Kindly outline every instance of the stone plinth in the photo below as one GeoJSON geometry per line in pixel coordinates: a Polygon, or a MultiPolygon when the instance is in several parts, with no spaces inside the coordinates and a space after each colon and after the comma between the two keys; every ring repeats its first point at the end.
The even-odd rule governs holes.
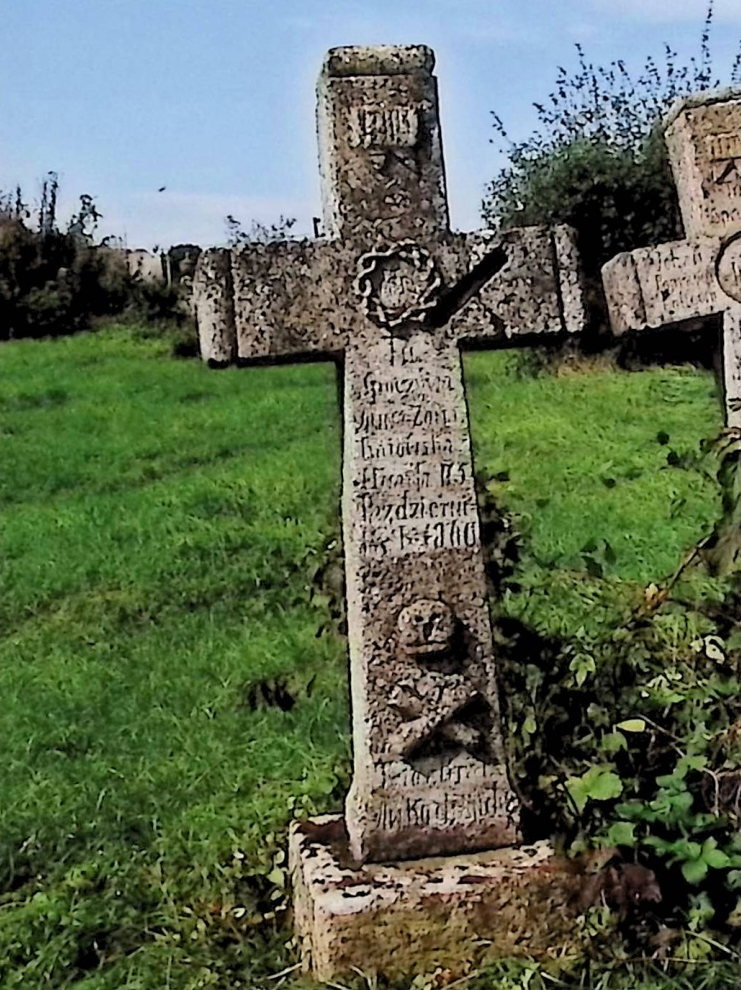
{"type": "Polygon", "coordinates": [[[328,816],[292,826],[289,849],[296,931],[304,969],[317,980],[330,981],[355,972],[376,973],[392,979],[432,971],[439,966],[461,973],[499,957],[553,958],[581,951],[576,926],[579,877],[565,869],[546,843],[465,855],[385,864],[368,864],[357,870],[351,866],[342,818],[328,816]]]}

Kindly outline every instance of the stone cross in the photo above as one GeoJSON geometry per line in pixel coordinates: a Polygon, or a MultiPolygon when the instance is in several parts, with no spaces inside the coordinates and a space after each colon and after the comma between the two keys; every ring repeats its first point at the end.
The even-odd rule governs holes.
{"type": "Polygon", "coordinates": [[[576,250],[568,228],[511,230],[495,241],[485,234],[452,234],[449,229],[433,52],[425,47],[336,48],[328,53],[318,85],[318,126],[326,237],[318,240],[261,244],[203,253],[195,276],[195,300],[203,357],[215,364],[333,356],[344,365],[344,443],[342,513],[346,573],[355,774],[345,810],[351,850],[357,862],[398,860],[503,846],[518,839],[519,805],[507,777],[460,353],[461,344],[502,344],[518,335],[582,330],[584,319],[576,250]]]}
{"type": "Polygon", "coordinates": [[[687,239],[617,255],[601,271],[614,333],[660,327],[692,318],[723,315],[723,361],[727,425],[741,428],[741,91],[726,90],[683,99],[667,118],[665,134],[687,239]]]}

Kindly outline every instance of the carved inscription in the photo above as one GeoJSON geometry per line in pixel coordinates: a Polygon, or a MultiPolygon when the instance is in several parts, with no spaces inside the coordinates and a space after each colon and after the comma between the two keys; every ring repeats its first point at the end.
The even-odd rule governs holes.
{"type": "Polygon", "coordinates": [[[725,307],[716,272],[717,242],[704,240],[675,242],[651,248],[637,249],[629,255],[620,255],[603,268],[603,281],[609,305],[613,329],[618,333],[631,329],[660,326],[717,312],[725,307]]]}
{"type": "Polygon", "coordinates": [[[357,775],[348,803],[348,820],[362,819],[362,837],[370,857],[386,840],[401,857],[425,843],[427,850],[457,849],[463,835],[484,847],[514,840],[520,810],[506,778],[493,677],[480,533],[458,345],[414,323],[407,337],[380,332],[366,339],[364,352],[355,352],[348,387],[348,450],[355,467],[347,482],[352,486],[349,585],[362,590],[365,630],[364,674],[368,688],[365,716],[369,743],[368,758],[357,775]]]}
{"type": "MultiPolygon", "coordinates": [[[[465,784],[474,787],[501,779],[502,769],[484,761],[471,762],[464,754],[457,754],[437,762],[435,769],[435,782],[440,786],[456,787],[465,784]]],[[[415,765],[399,761],[386,761],[378,765],[378,783],[382,790],[422,790],[430,785],[430,770],[421,763],[415,765]]]]}
{"type": "Polygon", "coordinates": [[[701,243],[679,242],[654,251],[650,264],[642,269],[641,281],[643,286],[647,320],[650,325],[656,325],[696,315],[704,309],[717,292],[709,247],[701,243]]]}
{"type": "Polygon", "coordinates": [[[711,168],[712,179],[715,184],[724,186],[724,193],[731,198],[741,198],[741,135],[736,131],[710,135],[706,138],[705,149],[711,168]]]}
{"type": "Polygon", "coordinates": [[[413,106],[380,107],[375,106],[352,107],[349,112],[349,145],[354,148],[369,148],[380,147],[397,148],[414,147],[418,142],[420,126],[420,113],[418,108],[413,106]]]}
{"type": "Polygon", "coordinates": [[[457,348],[440,348],[428,335],[419,333],[412,339],[379,341],[378,346],[388,352],[386,372],[367,370],[359,383],[359,395],[352,412],[356,447],[361,466],[354,480],[357,519],[361,534],[360,553],[377,558],[449,549],[475,549],[479,543],[478,516],[468,458],[468,442],[457,348]]]}
{"type": "Polygon", "coordinates": [[[374,827],[388,832],[402,832],[408,829],[444,829],[454,825],[463,828],[485,821],[502,820],[512,829],[516,829],[519,818],[519,802],[503,779],[493,779],[485,790],[457,793],[441,790],[438,800],[430,800],[429,795],[417,796],[411,793],[402,799],[382,804],[374,809],[372,820],[374,827]]]}
{"type": "Polygon", "coordinates": [[[741,109],[737,100],[730,100],[724,103],[711,105],[704,110],[697,110],[688,118],[690,131],[696,142],[696,158],[697,178],[691,183],[691,172],[688,171],[690,196],[707,226],[707,232],[721,233],[723,228],[730,224],[738,224],[741,219],[741,109]]]}

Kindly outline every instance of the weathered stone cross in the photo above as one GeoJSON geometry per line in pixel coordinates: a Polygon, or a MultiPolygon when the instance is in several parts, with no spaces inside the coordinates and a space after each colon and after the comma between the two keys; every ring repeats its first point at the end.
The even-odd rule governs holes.
{"type": "Polygon", "coordinates": [[[432,52],[426,47],[338,48],[328,54],[318,88],[318,122],[326,238],[210,251],[201,256],[195,280],[195,301],[204,358],[216,363],[331,356],[344,361],[344,455],[342,514],[345,546],[355,775],[345,811],[351,849],[357,861],[402,859],[498,847],[518,840],[519,805],[506,776],[484,566],[461,367],[460,344],[477,341],[503,342],[520,333],[579,331],[584,323],[575,247],[567,228],[512,230],[495,242],[483,234],[450,234],[432,52]]]}
{"type": "Polygon", "coordinates": [[[741,427],[741,91],[725,91],[713,94],[702,94],[685,100],[667,117],[665,135],[678,192],[687,239],[618,255],[603,268],[603,281],[614,333],[654,328],[689,319],[723,314],[723,360],[727,425],[741,427]]]}

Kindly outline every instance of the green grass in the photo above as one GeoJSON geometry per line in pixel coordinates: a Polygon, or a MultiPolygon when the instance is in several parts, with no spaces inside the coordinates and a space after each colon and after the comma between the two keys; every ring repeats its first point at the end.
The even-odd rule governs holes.
{"type": "MultiPolygon", "coordinates": [[[[337,636],[316,633],[329,618],[321,601],[312,597],[311,574],[338,522],[340,431],[334,367],[318,365],[217,372],[169,358],[165,344],[116,329],[64,339],[3,345],[0,381],[2,573],[0,667],[0,987],[93,990],[256,986],[289,963],[286,928],[258,921],[280,902],[283,875],[280,848],[286,824],[295,814],[341,807],[349,753],[345,646],[337,636]],[[290,711],[250,703],[250,686],[263,679],[284,681],[297,703],[290,711]]],[[[501,478],[493,488],[527,534],[520,595],[508,597],[505,608],[548,632],[569,636],[580,624],[609,621],[621,596],[674,570],[687,547],[707,532],[718,511],[717,489],[695,458],[701,438],[716,433],[722,420],[710,375],[678,368],[629,373],[600,371],[524,380],[507,373],[511,359],[479,353],[466,361],[477,469],[501,478]],[[595,539],[611,546],[606,598],[584,574],[584,546],[595,539]]]]}
{"type": "Polygon", "coordinates": [[[526,539],[520,582],[527,593],[507,601],[507,609],[545,632],[565,637],[581,626],[591,627],[611,621],[634,585],[660,581],[676,569],[688,549],[709,532],[721,506],[711,466],[700,457],[700,440],[715,436],[723,425],[714,376],[687,367],[657,368],[634,373],[600,370],[519,379],[502,375],[512,360],[491,353],[468,355],[466,364],[476,467],[490,476],[508,475],[508,479],[490,486],[500,504],[517,514],[526,539]],[[584,548],[596,542],[604,566],[608,595],[604,598],[605,582],[590,581],[585,571],[584,548]],[[611,547],[610,563],[604,561],[604,543],[611,547]]]}

